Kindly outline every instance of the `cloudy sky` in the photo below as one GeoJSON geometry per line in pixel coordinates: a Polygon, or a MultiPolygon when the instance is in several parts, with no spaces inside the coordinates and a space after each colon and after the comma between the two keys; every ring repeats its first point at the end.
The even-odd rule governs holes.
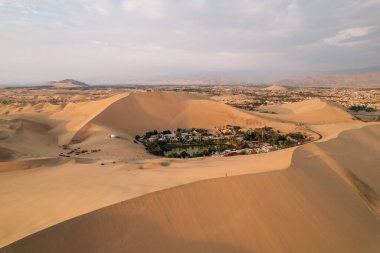
{"type": "Polygon", "coordinates": [[[225,73],[237,76],[246,81],[269,81],[281,78],[320,72],[380,66],[380,0],[233,0],[51,0],[0,0],[0,83],[25,83],[73,78],[92,83],[118,83],[148,80],[158,76],[185,75],[195,73],[225,73]]]}

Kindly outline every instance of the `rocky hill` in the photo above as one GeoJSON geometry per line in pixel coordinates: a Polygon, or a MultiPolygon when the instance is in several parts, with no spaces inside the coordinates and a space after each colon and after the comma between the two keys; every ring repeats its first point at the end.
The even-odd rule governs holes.
{"type": "Polygon", "coordinates": [[[83,87],[87,87],[90,85],[86,84],[86,83],[71,79],[64,79],[66,80],[56,81],[52,81],[47,84],[50,86],[61,88],[68,88],[83,87]]]}

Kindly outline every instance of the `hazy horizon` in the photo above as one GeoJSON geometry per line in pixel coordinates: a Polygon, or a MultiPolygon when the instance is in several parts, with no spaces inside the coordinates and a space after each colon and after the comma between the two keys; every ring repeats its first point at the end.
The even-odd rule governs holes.
{"type": "Polygon", "coordinates": [[[83,0],[78,1],[46,0],[31,1],[23,0],[0,0],[0,69],[0,84],[16,84],[42,82],[72,78],[93,84],[112,83],[144,82],[157,78],[172,78],[190,75],[213,73],[252,82],[274,81],[278,79],[346,69],[359,69],[379,65],[380,53],[380,1],[376,0],[357,1],[353,0],[319,1],[314,3],[303,1],[250,1],[246,0],[230,1],[197,0],[185,1],[163,0],[99,0],[95,1],[83,0]]]}

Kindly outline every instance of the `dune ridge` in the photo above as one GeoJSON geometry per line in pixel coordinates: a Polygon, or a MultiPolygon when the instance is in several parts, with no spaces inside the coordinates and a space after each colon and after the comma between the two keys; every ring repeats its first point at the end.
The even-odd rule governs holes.
{"type": "Polygon", "coordinates": [[[267,114],[266,117],[275,120],[286,122],[306,124],[317,125],[331,124],[344,123],[348,123],[356,121],[353,117],[340,106],[335,103],[328,101],[323,101],[319,99],[312,99],[305,101],[287,104],[264,106],[259,107],[259,111],[267,111],[276,113],[274,114],[267,114]]]}
{"type": "Polygon", "coordinates": [[[335,139],[298,148],[293,155],[291,168],[285,170],[207,180],[164,190],[126,201],[83,215],[34,234],[3,248],[0,252],[166,252],[303,252],[379,252],[380,219],[364,203],[361,198],[334,168],[336,163],[365,182],[378,194],[379,188],[378,180],[367,181],[365,177],[372,177],[380,172],[373,165],[380,163],[380,156],[369,156],[363,159],[366,152],[379,154],[380,135],[376,134],[369,143],[361,141],[360,136],[372,136],[373,132],[379,133],[380,125],[372,125],[361,129],[344,132],[335,139]],[[342,145],[349,145],[342,156],[337,149],[342,145]],[[334,162],[326,162],[326,155],[334,162]]]}
{"type": "Polygon", "coordinates": [[[3,229],[0,232],[0,247],[15,241],[33,233],[69,219],[124,200],[140,196],[155,191],[205,179],[244,174],[286,169],[290,166],[294,148],[255,156],[227,157],[212,157],[205,159],[200,158],[188,160],[158,158],[133,162],[112,164],[112,161],[105,161],[106,167],[100,166],[100,163],[79,164],[70,160],[61,160],[66,162],[51,167],[47,164],[28,171],[15,170],[11,172],[0,173],[0,201],[7,204],[5,208],[0,209],[0,224],[3,229]],[[26,205],[29,209],[23,209],[26,205]],[[51,191],[51,187],[56,190],[51,191]],[[18,222],[14,223],[15,218],[18,222]]]}
{"type": "Polygon", "coordinates": [[[77,103],[70,103],[65,106],[62,111],[57,112],[50,116],[53,120],[66,122],[63,124],[58,124],[53,131],[58,137],[58,144],[60,145],[69,144],[77,133],[88,124],[95,117],[109,106],[114,103],[120,99],[129,95],[129,93],[122,93],[102,100],[96,101],[77,103]]]}
{"type": "Polygon", "coordinates": [[[48,133],[52,128],[47,124],[21,118],[14,118],[16,119],[2,120],[0,122],[0,136],[2,136],[0,144],[0,148],[4,150],[9,155],[5,156],[0,155],[0,162],[6,162],[18,159],[24,159],[40,157],[45,157],[56,153],[58,150],[56,137],[48,133]]]}
{"type": "Polygon", "coordinates": [[[205,98],[201,96],[187,93],[159,92],[149,92],[147,93],[132,93],[128,96],[119,100],[111,105],[101,113],[96,116],[91,122],[97,124],[111,127],[133,136],[137,134],[141,134],[153,129],[160,130],[193,127],[200,127],[209,128],[228,124],[245,125],[265,125],[265,120],[234,108],[205,98]]]}

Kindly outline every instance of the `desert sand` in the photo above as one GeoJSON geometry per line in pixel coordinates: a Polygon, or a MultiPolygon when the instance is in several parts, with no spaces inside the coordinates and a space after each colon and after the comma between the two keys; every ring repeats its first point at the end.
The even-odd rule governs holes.
{"type": "Polygon", "coordinates": [[[376,252],[380,250],[380,225],[378,209],[379,193],[378,171],[376,166],[380,161],[378,157],[380,136],[380,126],[370,126],[362,129],[343,132],[338,138],[325,142],[308,144],[299,148],[294,152],[290,169],[240,176],[229,176],[218,179],[206,180],[160,191],[113,205],[78,217],[29,236],[7,247],[3,248],[3,252],[199,252],[376,252]],[[336,164],[358,181],[351,186],[336,170],[336,164]],[[360,169],[348,159],[347,155],[360,162],[360,169]],[[344,150],[344,155],[336,150],[343,145],[351,147],[344,150]],[[365,188],[359,187],[363,181],[368,183],[365,188]],[[370,200],[366,198],[368,191],[372,192],[370,200]],[[361,157],[367,153],[367,160],[361,157]],[[363,148],[363,137],[366,142],[363,148]]]}
{"type": "Polygon", "coordinates": [[[34,105],[10,112],[0,123],[0,204],[0,244],[0,252],[170,252],[178,251],[225,252],[295,252],[357,252],[359,248],[371,253],[379,249],[379,189],[378,173],[380,133],[379,125],[360,122],[334,104],[318,100],[264,108],[278,113],[272,114],[243,111],[193,94],[165,92],[134,92],[121,94],[97,101],[70,103],[64,106],[34,105]],[[142,145],[133,143],[133,136],[154,129],[160,130],[190,127],[210,127],[234,124],[249,127],[271,126],[282,131],[314,131],[323,136],[321,140],[294,148],[263,154],[247,156],[198,158],[189,160],[158,158],[146,153],[142,145]],[[101,152],[72,158],[58,157],[64,144],[84,148],[101,148],[101,152]],[[108,139],[110,133],[120,135],[121,139],[108,139]]]}
{"type": "Polygon", "coordinates": [[[345,111],[338,105],[334,103],[326,101],[322,101],[319,99],[306,100],[306,101],[287,104],[270,106],[261,106],[258,110],[265,111],[273,112],[276,114],[267,114],[267,118],[274,119],[278,120],[282,122],[288,122],[304,124],[315,125],[335,124],[340,123],[348,123],[356,121],[350,114],[345,111]]]}

